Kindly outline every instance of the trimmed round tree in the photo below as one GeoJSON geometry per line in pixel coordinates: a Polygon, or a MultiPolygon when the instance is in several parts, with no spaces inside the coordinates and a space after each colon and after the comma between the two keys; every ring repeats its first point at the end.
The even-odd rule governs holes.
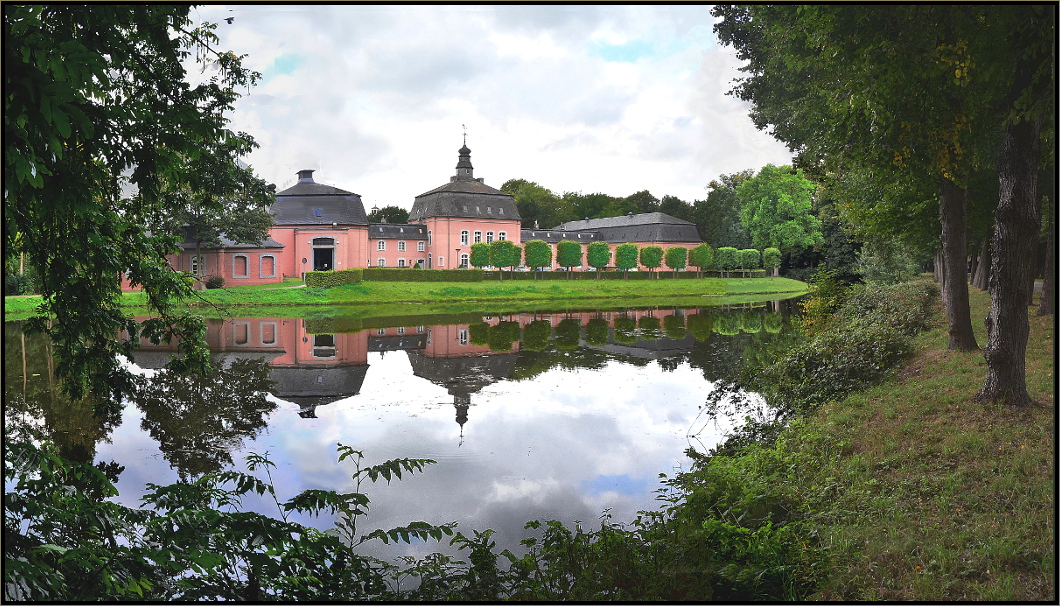
{"type": "Polygon", "coordinates": [[[676,246],[667,248],[665,252],[665,263],[674,273],[674,278],[677,278],[677,271],[684,268],[686,266],[688,251],[685,247],[676,246]]]}
{"type": "Polygon", "coordinates": [[[556,247],[556,255],[557,263],[568,271],[568,279],[571,268],[582,265],[582,245],[577,242],[569,240],[561,240],[556,247]]]}
{"type": "Polygon", "coordinates": [[[514,243],[508,240],[496,240],[489,244],[489,264],[498,268],[498,275],[501,280],[502,273],[501,268],[506,267],[513,267],[519,263],[520,255],[520,250],[514,243]]]}
{"type": "Polygon", "coordinates": [[[638,246],[634,243],[631,242],[618,245],[615,250],[615,264],[617,268],[624,271],[625,277],[628,281],[628,270],[635,268],[638,264],[638,246]]]}
{"type": "Polygon", "coordinates": [[[715,253],[714,249],[704,241],[689,251],[688,264],[698,268],[700,272],[700,277],[702,277],[702,270],[710,266],[714,263],[715,253]]]}
{"type": "Polygon", "coordinates": [[[647,246],[640,249],[640,264],[653,272],[661,266],[664,254],[664,250],[659,246],[647,246]]]}
{"type": "Polygon", "coordinates": [[[552,263],[552,250],[549,244],[541,240],[530,240],[525,243],[524,248],[524,261],[525,265],[531,268],[537,273],[541,267],[551,267],[552,263]]]}
{"type": "Polygon", "coordinates": [[[778,270],[781,264],[781,253],[778,248],[772,247],[768,247],[763,250],[762,259],[763,267],[773,270],[773,275],[778,277],[778,270]]]}
{"type": "Polygon", "coordinates": [[[611,257],[610,247],[607,242],[599,241],[589,243],[587,247],[586,259],[588,264],[596,269],[596,279],[600,280],[600,271],[610,263],[611,257]]]}
{"type": "Polygon", "coordinates": [[[744,249],[739,251],[740,267],[746,271],[756,269],[760,267],[760,262],[761,256],[758,250],[754,249],[744,249]]]}
{"type": "Polygon", "coordinates": [[[717,249],[716,253],[715,262],[718,267],[725,272],[727,278],[731,271],[737,267],[738,261],[736,257],[737,251],[736,247],[722,247],[717,249]]]}
{"type": "Polygon", "coordinates": [[[490,265],[490,248],[489,244],[482,242],[472,244],[469,261],[472,266],[476,268],[482,268],[490,265]]]}

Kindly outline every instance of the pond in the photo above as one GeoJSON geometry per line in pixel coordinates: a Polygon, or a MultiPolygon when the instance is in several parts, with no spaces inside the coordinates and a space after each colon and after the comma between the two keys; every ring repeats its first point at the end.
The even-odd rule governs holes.
{"type": "MultiPolygon", "coordinates": [[[[788,339],[793,305],[791,299],[717,308],[664,308],[561,311],[497,315],[419,316],[365,320],[346,318],[237,318],[208,321],[207,339],[219,372],[211,381],[174,376],[161,369],[177,348],[143,342],[129,368],[150,378],[142,395],[114,418],[96,419],[88,402],[69,402],[55,388],[50,344],[39,335],[25,335],[19,322],[5,322],[5,424],[26,421],[41,425],[68,458],[106,463],[118,470],[119,501],[135,507],[147,483],[165,484],[223,469],[245,470],[246,453],[266,454],[276,465],[271,477],[282,500],[309,488],[353,490],[349,462],[337,463],[337,442],[363,451],[367,465],[402,457],[436,459],[423,473],[361,486],[371,499],[371,511],[360,529],[390,528],[421,520],[437,524],[456,521],[461,531],[492,529],[499,548],[517,551],[526,521],[555,519],[593,527],[606,510],[618,521],[630,521],[639,510],[654,509],[660,473],[670,474],[688,464],[685,449],[708,450],[742,419],[707,419],[702,406],[715,381],[737,372],[746,356],[760,355],[788,339]]],[[[446,551],[441,544],[367,548],[378,557],[446,551]]],[[[276,516],[274,502],[246,501],[245,508],[276,516]]],[[[335,519],[298,519],[321,528],[332,527],[335,519]]]]}

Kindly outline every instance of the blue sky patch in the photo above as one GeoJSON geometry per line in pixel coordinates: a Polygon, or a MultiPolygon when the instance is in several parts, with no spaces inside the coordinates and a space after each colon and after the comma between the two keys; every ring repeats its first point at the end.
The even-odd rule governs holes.
{"type": "Polygon", "coordinates": [[[302,61],[298,55],[292,54],[283,54],[276,58],[271,66],[265,70],[264,77],[272,76],[291,74],[298,68],[302,61]]]}
{"type": "Polygon", "coordinates": [[[607,61],[614,62],[626,62],[631,63],[635,62],[639,59],[646,57],[654,56],[655,52],[652,44],[642,40],[634,40],[620,45],[616,45],[603,42],[593,42],[590,49],[590,54],[599,56],[607,61]]]}
{"type": "Polygon", "coordinates": [[[605,492],[612,491],[616,492],[622,495],[635,496],[641,495],[649,490],[649,485],[656,479],[652,477],[646,478],[635,478],[625,474],[621,475],[601,475],[585,483],[587,491],[593,494],[601,494],[605,492]]]}

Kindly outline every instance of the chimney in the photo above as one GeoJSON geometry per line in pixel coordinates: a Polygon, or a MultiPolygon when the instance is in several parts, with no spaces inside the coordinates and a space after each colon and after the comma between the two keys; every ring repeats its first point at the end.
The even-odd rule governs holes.
{"type": "Polygon", "coordinates": [[[297,172],[299,182],[314,182],[312,175],[315,170],[313,169],[304,169],[297,172]]]}

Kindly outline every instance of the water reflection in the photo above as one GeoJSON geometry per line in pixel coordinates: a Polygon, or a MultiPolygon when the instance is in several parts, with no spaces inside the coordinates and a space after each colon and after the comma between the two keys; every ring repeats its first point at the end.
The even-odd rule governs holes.
{"type": "MultiPolygon", "coordinates": [[[[5,324],[5,411],[41,419],[59,444],[85,458],[112,457],[128,467],[119,484],[123,501],[134,506],[144,482],[167,483],[225,467],[241,469],[244,452],[271,452],[282,499],[308,488],[349,489],[349,471],[335,464],[334,442],[356,445],[374,461],[397,457],[428,457],[440,461],[423,475],[372,490],[371,527],[393,527],[415,520],[458,521],[463,529],[489,527],[516,543],[528,518],[592,521],[608,507],[621,519],[651,506],[658,474],[681,464],[693,430],[707,447],[731,426],[731,419],[703,431],[698,414],[713,381],[735,373],[746,356],[764,356],[786,337],[788,307],[771,303],[728,309],[641,309],[379,320],[259,318],[208,321],[207,339],[218,370],[210,380],[158,372],[178,348],[141,342],[134,365],[150,378],[142,395],[125,410],[123,421],[93,419],[90,404],[63,402],[49,378],[50,348],[38,338],[23,337],[19,323],[5,324]]],[[[275,515],[275,505],[247,503],[249,507],[275,515]]],[[[326,528],[329,520],[303,520],[326,528]]]]}

